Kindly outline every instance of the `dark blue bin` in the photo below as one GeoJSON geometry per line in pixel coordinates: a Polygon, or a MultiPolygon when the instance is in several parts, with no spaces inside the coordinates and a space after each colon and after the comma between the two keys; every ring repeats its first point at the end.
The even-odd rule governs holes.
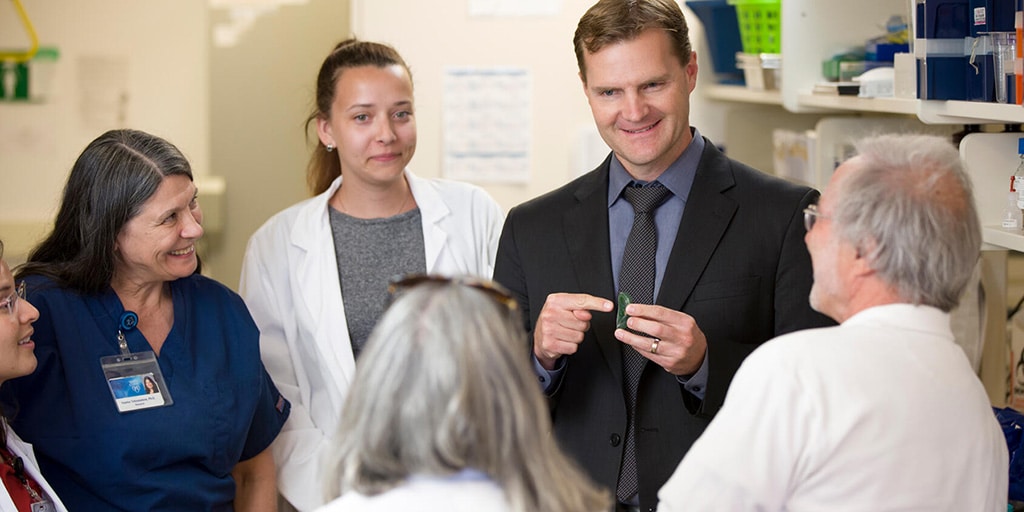
{"type": "Polygon", "coordinates": [[[743,52],[735,6],[727,4],[726,0],[686,0],[685,5],[692,10],[699,19],[704,27],[707,41],[707,48],[715,72],[718,76],[718,81],[722,83],[743,83],[743,73],[736,65],[736,52],[743,52]]]}

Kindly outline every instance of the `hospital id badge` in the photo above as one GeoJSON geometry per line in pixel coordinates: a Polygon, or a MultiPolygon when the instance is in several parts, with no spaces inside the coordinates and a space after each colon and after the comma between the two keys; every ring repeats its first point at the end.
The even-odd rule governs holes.
{"type": "Polygon", "coordinates": [[[164,380],[155,354],[151,351],[146,351],[101,357],[101,366],[119,413],[172,405],[173,401],[164,380]]]}

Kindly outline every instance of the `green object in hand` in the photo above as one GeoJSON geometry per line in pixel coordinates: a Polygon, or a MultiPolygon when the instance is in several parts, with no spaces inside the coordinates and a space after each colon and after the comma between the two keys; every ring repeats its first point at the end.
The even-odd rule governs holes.
{"type": "Polygon", "coordinates": [[[625,313],[626,308],[631,302],[630,296],[625,292],[620,292],[618,295],[618,307],[616,323],[616,327],[620,329],[627,329],[627,323],[629,316],[625,313]]]}

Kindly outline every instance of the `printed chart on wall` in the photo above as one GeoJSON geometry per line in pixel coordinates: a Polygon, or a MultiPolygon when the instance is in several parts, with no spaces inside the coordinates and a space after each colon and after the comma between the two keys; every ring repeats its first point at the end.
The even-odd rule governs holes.
{"type": "Polygon", "coordinates": [[[526,183],[529,179],[530,144],[531,78],[528,69],[503,67],[499,68],[450,68],[445,71],[442,109],[443,167],[445,178],[490,183],[526,183]]]}

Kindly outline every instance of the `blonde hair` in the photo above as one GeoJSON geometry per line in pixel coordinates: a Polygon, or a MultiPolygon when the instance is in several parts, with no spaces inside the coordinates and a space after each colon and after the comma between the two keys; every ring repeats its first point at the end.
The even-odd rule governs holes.
{"type": "Polygon", "coordinates": [[[692,49],[688,35],[688,27],[684,16],[676,0],[600,0],[589,9],[580,19],[574,36],[573,45],[581,78],[586,83],[586,71],[585,52],[596,53],[606,47],[620,42],[633,40],[646,30],[653,29],[663,30],[671,39],[673,52],[683,68],[691,61],[692,49]]]}

